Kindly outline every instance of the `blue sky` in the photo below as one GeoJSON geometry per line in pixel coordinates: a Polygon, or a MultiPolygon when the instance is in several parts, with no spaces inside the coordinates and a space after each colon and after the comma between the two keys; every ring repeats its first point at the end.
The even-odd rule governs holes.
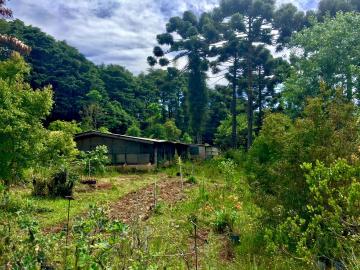
{"type": "MultiPolygon", "coordinates": [[[[164,31],[166,22],[171,16],[180,15],[184,11],[189,9],[198,13],[205,10],[209,10],[218,4],[219,0],[36,0],[11,0],[8,5],[14,12],[14,17],[22,20],[27,24],[39,27],[59,40],[65,40],[71,45],[77,48],[89,59],[97,64],[103,63],[107,64],[111,63],[123,65],[135,74],[147,70],[146,57],[151,54],[153,47],[156,43],[156,35],[164,31]]],[[[302,9],[315,8],[318,0],[278,0],[278,4],[285,2],[291,2],[302,9]]]]}

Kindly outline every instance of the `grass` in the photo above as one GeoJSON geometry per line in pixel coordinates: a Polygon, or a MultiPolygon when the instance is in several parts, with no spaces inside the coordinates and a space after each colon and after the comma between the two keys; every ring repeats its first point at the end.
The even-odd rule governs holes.
{"type": "MultiPolygon", "coordinates": [[[[150,255],[149,260],[161,269],[194,269],[194,227],[190,220],[196,220],[198,235],[197,241],[199,245],[199,269],[236,269],[241,270],[284,269],[309,269],[289,258],[284,256],[267,254],[262,236],[262,229],[258,218],[263,212],[253,203],[248,185],[241,171],[235,172],[232,186],[228,184],[218,166],[219,162],[214,160],[205,163],[193,165],[189,163],[183,163],[184,181],[193,176],[191,188],[185,190],[186,196],[185,200],[172,204],[161,202],[148,220],[131,225],[131,233],[137,234],[144,237],[143,242],[150,255]],[[230,241],[230,232],[240,236],[240,244],[235,244],[230,241]],[[184,256],[178,254],[188,254],[184,256]]],[[[92,204],[104,205],[114,201],[129,193],[154,182],[155,179],[166,175],[173,176],[178,174],[179,170],[178,166],[163,169],[158,173],[152,173],[122,176],[115,174],[98,179],[100,183],[111,188],[84,192],[81,186],[76,189],[74,196],[76,200],[72,202],[70,217],[73,218],[86,212],[92,204]]],[[[14,188],[12,192],[12,197],[23,203],[31,206],[31,214],[39,223],[42,229],[49,228],[66,220],[68,200],[58,199],[34,198],[29,188],[14,188]]]]}
{"type": "MultiPolygon", "coordinates": [[[[192,253],[194,242],[192,236],[194,232],[193,226],[189,220],[190,216],[196,216],[198,225],[199,237],[199,259],[200,269],[232,269],[242,270],[255,269],[259,270],[264,269],[308,269],[290,258],[281,256],[272,256],[266,252],[257,217],[261,215],[261,210],[252,203],[250,192],[244,177],[239,170],[234,176],[236,184],[231,187],[225,185],[223,176],[219,170],[216,161],[211,161],[195,167],[194,174],[197,183],[187,193],[187,199],[174,205],[162,205],[160,213],[151,217],[143,226],[151,232],[152,238],[150,245],[152,253],[167,256],[165,254],[192,253]],[[235,216],[231,229],[234,234],[240,235],[240,244],[232,244],[227,232],[219,233],[215,228],[218,214],[223,212],[235,216]]],[[[193,270],[194,260],[193,254],[185,258],[180,256],[162,258],[157,262],[160,268],[165,266],[169,269],[188,269],[186,259],[193,270]]],[[[166,170],[168,174],[173,175],[180,171],[175,166],[166,170]]],[[[184,164],[184,173],[190,174],[193,168],[190,164],[184,164]]]]}
{"type": "MultiPolygon", "coordinates": [[[[133,191],[135,191],[153,182],[156,176],[153,174],[144,174],[139,176],[134,175],[103,177],[97,179],[98,183],[108,186],[106,189],[84,190],[77,188],[74,193],[75,200],[71,201],[70,218],[73,218],[87,211],[90,205],[95,204],[103,205],[115,201],[121,197],[133,191]]],[[[39,222],[41,228],[48,228],[54,225],[56,225],[66,220],[67,214],[68,200],[61,198],[47,198],[35,197],[31,195],[31,188],[15,188],[11,190],[13,199],[24,202],[28,205],[31,205],[32,213],[33,217],[39,222]]]]}

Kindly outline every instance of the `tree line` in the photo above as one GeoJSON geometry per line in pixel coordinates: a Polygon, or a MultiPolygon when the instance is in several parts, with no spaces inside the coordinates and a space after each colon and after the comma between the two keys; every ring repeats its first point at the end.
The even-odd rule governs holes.
{"type": "MultiPolygon", "coordinates": [[[[27,26],[19,20],[0,22],[0,33],[5,37],[15,37],[31,49],[24,59],[31,65],[31,71],[27,78],[34,89],[51,85],[54,92],[54,107],[50,115],[46,120],[48,124],[54,120],[77,121],[84,130],[97,129],[124,134],[197,142],[216,143],[223,147],[250,147],[254,136],[260,132],[265,111],[280,111],[285,109],[282,88],[283,83],[290,75],[290,63],[280,57],[274,57],[270,50],[270,45],[280,51],[290,47],[289,41],[292,34],[311,25],[314,19],[321,21],[324,17],[333,15],[340,10],[359,10],[356,1],[322,0],[317,11],[302,12],[290,3],[276,8],[275,1],[238,1],[221,1],[220,6],[209,12],[196,16],[190,11],[185,12],[182,17],[171,18],[166,26],[166,33],[157,36],[159,46],[154,47],[154,56],[147,57],[151,67],[148,72],[136,76],[120,65],[103,65],[97,66],[88,60],[74,48],[62,41],[58,41],[35,27],[27,26]],[[187,65],[181,70],[171,67],[171,63],[181,58],[186,58],[187,65]],[[223,81],[222,85],[210,84],[208,80],[223,81]],[[162,66],[168,68],[156,69],[155,64],[162,66]],[[171,59],[165,56],[169,54],[176,56],[171,59]]],[[[6,57],[6,50],[2,49],[2,58],[6,57]]]]}
{"type": "MultiPolygon", "coordinates": [[[[258,208],[256,234],[257,247],[263,252],[283,254],[314,268],[357,269],[359,264],[360,204],[359,96],[360,84],[360,18],[358,1],[344,0],[323,0],[316,11],[301,12],[289,3],[276,8],[273,0],[223,0],[217,8],[200,16],[186,11],[182,17],[170,18],[166,32],[157,36],[158,43],[148,61],[152,68],[146,73],[135,76],[122,67],[114,65],[96,66],[64,42],[58,42],[38,29],[26,26],[20,21],[1,21],[0,104],[0,178],[7,188],[12,184],[29,178],[29,174],[44,174],[43,170],[71,167],[78,154],[72,136],[81,130],[95,129],[174,140],[215,142],[225,148],[236,147],[237,151],[226,151],[224,158],[229,157],[237,163],[231,170],[240,169],[250,188],[251,194],[244,194],[241,184],[237,186],[239,195],[254,202],[258,208]],[[287,49],[290,53],[288,59],[276,58],[268,45],[280,51],[287,49]],[[168,65],[180,58],[185,58],[187,63],[181,71],[168,65]],[[217,76],[228,84],[209,87],[209,76],[217,76]],[[167,68],[155,69],[156,64],[167,68]]],[[[0,15],[11,16],[9,12],[0,0],[0,15]]]]}

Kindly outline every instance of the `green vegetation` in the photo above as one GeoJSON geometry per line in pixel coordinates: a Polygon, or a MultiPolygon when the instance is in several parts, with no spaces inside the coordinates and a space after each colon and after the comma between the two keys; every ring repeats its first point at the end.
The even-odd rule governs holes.
{"type": "MultiPolygon", "coordinates": [[[[169,269],[360,269],[360,146],[359,107],[360,56],[359,43],[360,18],[358,1],[322,0],[317,10],[304,13],[289,3],[276,7],[273,0],[221,0],[219,7],[198,16],[187,10],[182,17],[171,17],[163,34],[157,36],[158,43],[148,61],[152,67],[147,74],[134,75],[118,65],[95,66],[75,49],[17,20],[0,22],[0,235],[0,268],[19,269],[169,269]],[[156,168],[152,172],[123,175],[108,167],[108,151],[104,145],[80,154],[74,141],[74,134],[90,129],[185,142],[216,142],[224,152],[213,160],[197,161],[175,157],[178,163],[166,168],[156,168]],[[213,74],[228,82],[228,86],[209,87],[207,80],[211,70],[213,74]],[[287,48],[291,53],[290,58],[275,58],[269,49],[270,43],[280,50],[287,48]],[[168,65],[181,57],[187,60],[186,68],[182,71],[168,65]],[[155,70],[156,63],[169,68],[155,70]]],[[[12,13],[0,0],[0,16],[8,19],[12,13]]]]}

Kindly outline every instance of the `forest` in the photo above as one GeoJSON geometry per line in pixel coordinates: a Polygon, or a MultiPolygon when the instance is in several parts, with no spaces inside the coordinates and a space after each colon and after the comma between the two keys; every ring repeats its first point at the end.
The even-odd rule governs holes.
{"type": "Polygon", "coordinates": [[[187,11],[169,19],[147,59],[148,68],[138,75],[117,64],[96,64],[87,59],[79,50],[16,18],[16,11],[9,8],[6,0],[0,1],[0,269],[325,269],[360,269],[360,2],[356,0],[320,0],[315,10],[302,11],[289,1],[280,5],[274,0],[220,0],[218,5],[210,11],[198,13],[187,11]],[[173,164],[144,171],[109,166],[108,149],[102,145],[88,152],[78,151],[74,138],[76,134],[92,130],[192,144],[208,144],[217,146],[222,152],[212,160],[184,159],[175,155],[173,164]]]}

